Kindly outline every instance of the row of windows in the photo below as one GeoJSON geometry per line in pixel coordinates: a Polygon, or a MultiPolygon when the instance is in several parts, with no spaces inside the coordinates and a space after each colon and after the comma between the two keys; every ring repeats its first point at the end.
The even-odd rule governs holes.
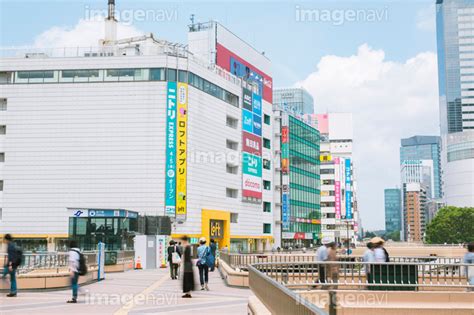
{"type": "Polygon", "coordinates": [[[295,173],[304,175],[312,178],[319,179],[320,177],[320,176],[317,172],[313,172],[313,166],[309,167],[307,169],[303,169],[290,165],[290,174],[294,172],[295,173]],[[308,169],[312,169],[310,170],[312,171],[308,170],[308,169]]]}
{"type": "Polygon", "coordinates": [[[290,222],[289,228],[291,232],[299,233],[297,232],[304,233],[314,233],[319,234],[320,232],[320,225],[313,224],[309,223],[293,222],[290,222]]]}
{"type": "Polygon", "coordinates": [[[319,204],[320,196],[318,193],[314,193],[297,189],[293,187],[292,188],[290,183],[291,191],[291,197],[290,202],[302,202],[313,206],[310,208],[317,208],[318,204],[319,204]]]}
{"type": "Polygon", "coordinates": [[[312,206],[310,207],[298,205],[296,205],[294,201],[291,205],[290,210],[290,216],[294,217],[310,219],[320,219],[321,214],[320,213],[319,207],[312,206]]]}
{"type": "Polygon", "coordinates": [[[451,152],[448,152],[448,161],[450,162],[460,160],[469,159],[473,159],[474,157],[474,148],[468,148],[470,149],[459,150],[451,152]]]}
{"type": "Polygon", "coordinates": [[[320,187],[320,180],[317,178],[312,177],[304,175],[305,174],[299,174],[295,172],[290,172],[290,182],[297,185],[314,188],[315,189],[319,189],[320,187]]]}
{"type": "Polygon", "coordinates": [[[177,81],[187,83],[194,87],[226,102],[236,107],[239,107],[239,97],[233,94],[191,72],[181,70],[165,68],[131,68],[127,69],[92,69],[68,70],[21,71],[14,72],[12,84],[58,83],[71,83],[104,82],[119,82],[142,81],[177,81]]]}

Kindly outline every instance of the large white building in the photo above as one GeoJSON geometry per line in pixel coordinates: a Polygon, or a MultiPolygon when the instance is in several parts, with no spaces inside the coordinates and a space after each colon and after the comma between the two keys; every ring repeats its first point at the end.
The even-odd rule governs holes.
{"type": "Polygon", "coordinates": [[[269,248],[273,242],[273,169],[262,169],[261,155],[272,156],[272,127],[261,121],[263,115],[272,117],[271,78],[271,63],[267,58],[219,24],[212,22],[193,26],[188,35],[189,47],[158,40],[150,36],[122,40],[106,39],[100,47],[83,49],[24,52],[0,58],[0,188],[0,234],[12,233],[16,238],[47,242],[49,250],[67,237],[70,219],[81,212],[75,209],[126,209],[144,214],[177,216],[173,228],[173,237],[215,237],[221,245],[245,250],[269,248]]]}
{"type": "Polygon", "coordinates": [[[346,243],[348,239],[351,243],[355,243],[358,233],[359,218],[356,195],[357,187],[355,178],[353,158],[353,136],[352,113],[327,113],[323,114],[304,115],[305,119],[312,125],[317,127],[320,132],[321,140],[320,146],[321,162],[320,166],[321,188],[321,231],[322,237],[329,237],[333,239],[337,242],[346,243]]]}

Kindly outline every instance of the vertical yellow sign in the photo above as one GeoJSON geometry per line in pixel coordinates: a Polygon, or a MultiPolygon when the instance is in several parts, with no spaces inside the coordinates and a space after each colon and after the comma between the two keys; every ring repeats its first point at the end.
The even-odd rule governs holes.
{"type": "Polygon", "coordinates": [[[177,143],[176,160],[176,218],[179,220],[185,220],[187,212],[187,189],[186,185],[187,167],[187,134],[188,112],[188,85],[185,83],[178,83],[177,108],[177,135],[176,139],[177,143]]]}

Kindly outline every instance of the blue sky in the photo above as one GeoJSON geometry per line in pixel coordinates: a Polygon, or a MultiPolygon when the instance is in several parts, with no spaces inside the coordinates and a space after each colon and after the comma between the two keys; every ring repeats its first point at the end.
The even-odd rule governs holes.
{"type": "MultiPolygon", "coordinates": [[[[161,1],[134,1],[116,0],[118,11],[135,10],[153,11],[159,17],[160,13],[170,14],[171,18],[158,21],[152,19],[134,20],[131,27],[142,32],[153,32],[156,37],[185,44],[190,14],[195,14],[195,20],[201,22],[213,19],[218,21],[259,50],[265,52],[272,62],[274,87],[280,87],[299,84],[308,89],[315,99],[316,112],[333,111],[348,111],[354,113],[354,157],[357,165],[359,208],[361,212],[364,226],[370,229],[384,228],[383,201],[383,188],[399,185],[399,172],[398,157],[400,138],[420,134],[425,135],[438,134],[438,116],[435,24],[434,15],[434,0],[362,1],[183,1],[176,3],[161,1]],[[357,21],[346,20],[339,26],[334,14],[358,11],[367,14],[374,10],[384,14],[380,20],[372,21],[368,18],[357,21]],[[321,17],[319,21],[297,21],[300,10],[316,10],[321,14],[326,11],[331,14],[331,22],[321,17]]],[[[67,34],[82,19],[87,18],[91,10],[106,9],[107,0],[93,1],[44,1],[0,0],[0,47],[32,45],[40,34],[50,34],[52,29],[59,28],[67,34]]]]}

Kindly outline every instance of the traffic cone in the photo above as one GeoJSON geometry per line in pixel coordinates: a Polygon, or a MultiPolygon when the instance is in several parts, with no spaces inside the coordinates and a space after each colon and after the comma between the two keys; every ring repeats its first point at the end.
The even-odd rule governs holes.
{"type": "Polygon", "coordinates": [[[135,269],[142,269],[141,261],[140,256],[138,256],[135,263],[135,269]]]}

